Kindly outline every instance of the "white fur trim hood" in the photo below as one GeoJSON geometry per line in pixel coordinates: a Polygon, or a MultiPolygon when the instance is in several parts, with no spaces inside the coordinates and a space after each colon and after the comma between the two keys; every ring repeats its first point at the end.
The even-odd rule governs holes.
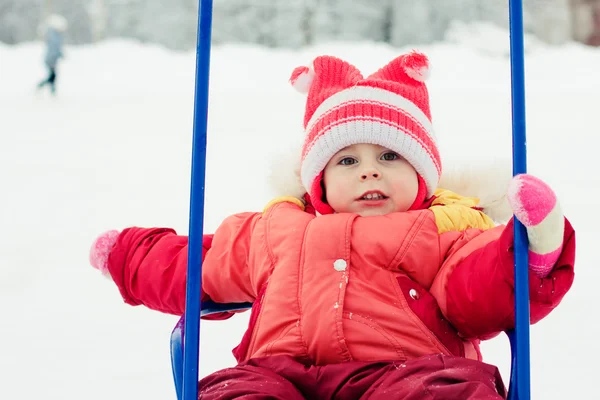
{"type": "MultiPolygon", "coordinates": [[[[512,177],[510,161],[494,160],[484,165],[468,165],[464,160],[460,166],[458,162],[444,162],[444,171],[441,177],[438,187],[452,191],[462,196],[479,198],[479,205],[488,216],[498,223],[506,223],[513,214],[506,197],[508,185],[512,177]]],[[[301,152],[297,147],[280,154],[274,158],[270,169],[269,182],[273,196],[291,196],[302,199],[306,192],[300,180],[300,166],[301,152]]]]}
{"type": "Polygon", "coordinates": [[[278,154],[272,159],[268,181],[273,197],[287,196],[291,196],[302,199],[307,192],[302,183],[300,178],[301,156],[301,147],[290,147],[286,152],[282,152],[278,154]]]}
{"type": "Polygon", "coordinates": [[[482,208],[484,213],[497,223],[505,223],[511,218],[513,214],[507,199],[507,191],[509,183],[512,178],[512,167],[509,161],[494,160],[486,163],[485,165],[461,165],[446,163],[438,187],[449,190],[463,196],[477,198],[480,200],[478,207],[482,208]]]}

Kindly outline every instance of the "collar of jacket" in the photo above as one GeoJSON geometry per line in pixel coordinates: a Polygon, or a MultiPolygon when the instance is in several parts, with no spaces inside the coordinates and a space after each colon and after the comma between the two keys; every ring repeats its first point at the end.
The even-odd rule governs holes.
{"type": "MultiPolygon", "coordinates": [[[[486,230],[496,226],[492,219],[485,214],[481,209],[476,206],[479,204],[479,198],[465,197],[445,189],[439,188],[430,199],[424,203],[424,209],[429,208],[434,214],[439,234],[450,231],[462,231],[472,228],[486,230]]],[[[265,213],[273,206],[278,203],[287,202],[297,205],[302,211],[308,211],[304,201],[292,196],[282,196],[272,199],[264,208],[262,213],[265,213]]]]}

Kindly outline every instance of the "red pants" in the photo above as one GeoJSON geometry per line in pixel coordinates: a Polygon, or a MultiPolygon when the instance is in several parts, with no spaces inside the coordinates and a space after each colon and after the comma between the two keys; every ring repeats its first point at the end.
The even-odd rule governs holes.
{"type": "Polygon", "coordinates": [[[305,399],[316,400],[393,399],[416,400],[428,399],[445,400],[492,399],[506,399],[506,390],[496,367],[480,362],[463,358],[438,355],[432,355],[405,362],[360,362],[356,361],[322,366],[307,366],[289,356],[275,356],[250,360],[235,367],[219,371],[204,378],[199,382],[199,399],[208,400],[243,399],[247,400],[268,399],[295,400],[305,399]]]}

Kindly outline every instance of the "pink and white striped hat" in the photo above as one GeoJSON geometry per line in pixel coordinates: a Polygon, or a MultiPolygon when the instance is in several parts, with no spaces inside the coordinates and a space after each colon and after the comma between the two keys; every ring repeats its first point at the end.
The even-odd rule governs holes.
{"type": "Polygon", "coordinates": [[[356,67],[343,60],[330,56],[318,56],[310,67],[302,66],[293,71],[290,81],[297,90],[307,95],[304,125],[306,136],[302,151],[300,178],[316,210],[322,214],[334,212],[324,201],[321,183],[324,169],[331,158],[340,150],[352,144],[369,143],[380,145],[396,152],[410,162],[419,177],[420,190],[415,205],[432,196],[437,186],[442,170],[440,157],[432,125],[428,92],[424,82],[429,74],[429,62],[426,56],[417,52],[412,52],[396,58],[375,73],[365,79],[356,67]]]}

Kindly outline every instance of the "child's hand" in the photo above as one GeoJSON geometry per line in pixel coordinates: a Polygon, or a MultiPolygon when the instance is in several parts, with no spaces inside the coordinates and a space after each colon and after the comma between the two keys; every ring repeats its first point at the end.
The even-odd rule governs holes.
{"type": "Polygon", "coordinates": [[[111,230],[102,234],[96,238],[91,247],[89,257],[90,263],[94,268],[99,270],[103,275],[110,278],[110,274],[108,270],[108,257],[113,247],[116,242],[120,232],[116,230],[111,230]]]}
{"type": "Polygon", "coordinates": [[[526,228],[529,241],[529,268],[541,278],[545,277],[550,273],[562,251],[564,231],[564,217],[554,192],[548,185],[538,178],[528,174],[522,174],[514,177],[508,186],[508,201],[516,217],[526,228]]]}

